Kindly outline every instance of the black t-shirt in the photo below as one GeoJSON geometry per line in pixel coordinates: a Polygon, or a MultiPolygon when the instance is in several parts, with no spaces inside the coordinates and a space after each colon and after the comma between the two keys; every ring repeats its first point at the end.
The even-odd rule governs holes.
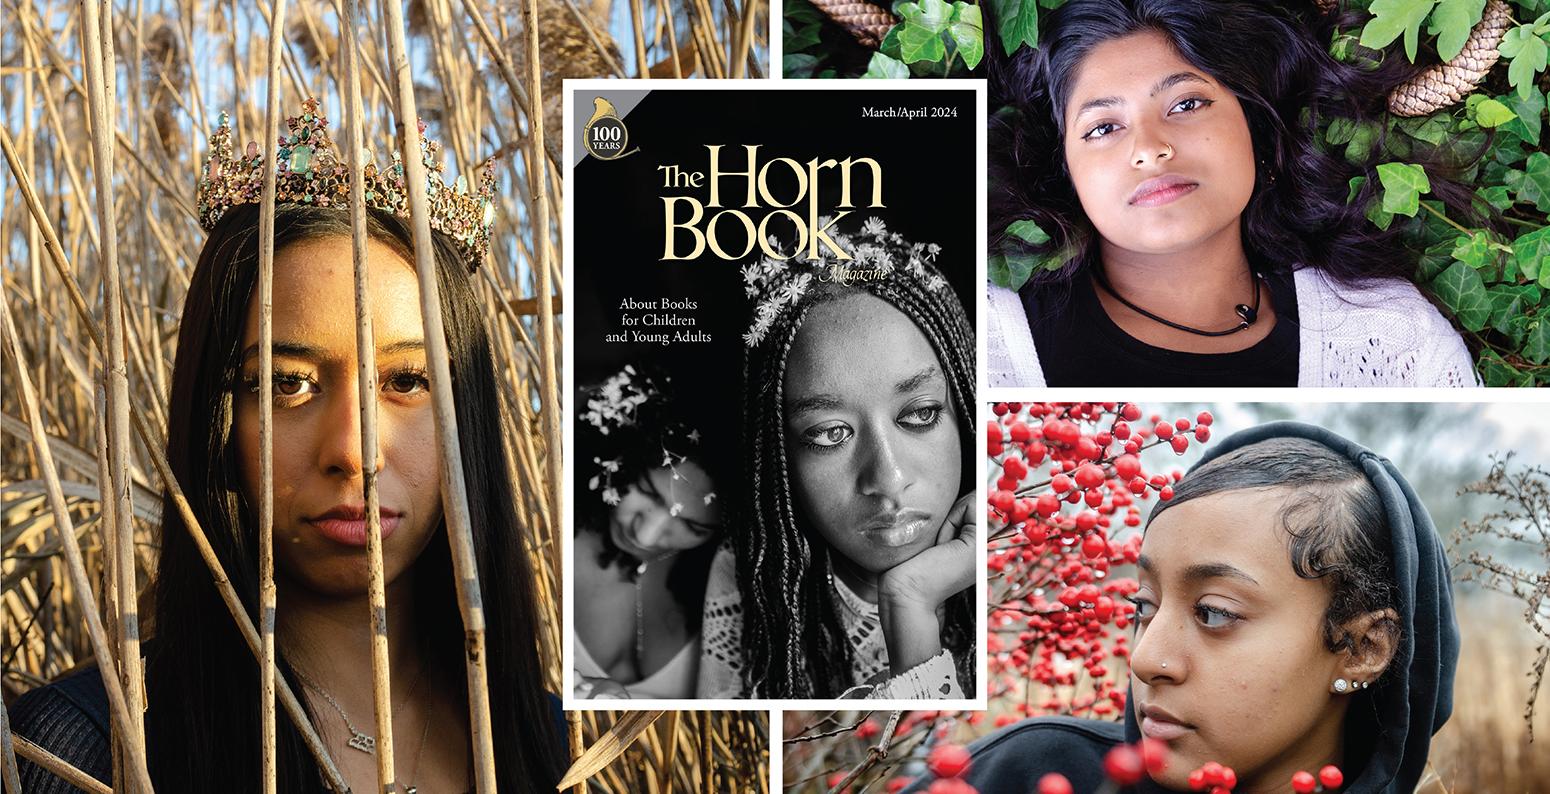
{"type": "Polygon", "coordinates": [[[1267,273],[1265,279],[1276,314],[1276,325],[1264,339],[1244,350],[1225,353],[1194,353],[1173,351],[1149,345],[1129,335],[1114,322],[1103,309],[1090,276],[1084,270],[1068,286],[1025,286],[1020,293],[1047,385],[1056,386],[1296,386],[1298,378],[1299,336],[1295,288],[1289,271],[1267,273]]]}

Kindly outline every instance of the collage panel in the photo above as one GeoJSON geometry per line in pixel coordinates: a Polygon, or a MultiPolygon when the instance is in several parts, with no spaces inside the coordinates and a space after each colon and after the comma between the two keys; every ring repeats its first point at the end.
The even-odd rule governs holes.
{"type": "Polygon", "coordinates": [[[862,91],[847,86],[570,83],[568,278],[572,291],[574,397],[567,482],[576,518],[569,548],[571,652],[567,706],[704,699],[777,705],[860,696],[888,702],[975,702],[979,686],[974,437],[974,301],[978,280],[978,131],[984,85],[968,82],[862,91]],[[937,152],[929,169],[918,158],[922,146],[937,152]]]}
{"type": "Polygon", "coordinates": [[[768,711],[563,711],[561,431],[565,284],[560,280],[563,77],[768,76],[768,4],[688,2],[369,3],[35,2],[0,7],[0,196],[3,455],[0,788],[12,792],[511,792],[764,791],[769,777],[768,711]]]}
{"type": "Polygon", "coordinates": [[[1550,537],[1550,418],[1541,399],[1484,402],[1194,402],[996,403],[986,405],[990,691],[987,711],[788,710],[783,716],[783,782],[787,791],[1038,792],[1197,791],[1542,792],[1550,771],[1531,739],[1549,728],[1542,695],[1545,643],[1550,630],[1543,594],[1550,537]]]}
{"type": "Polygon", "coordinates": [[[1205,0],[1072,0],[985,3],[985,72],[989,90],[988,380],[992,386],[1375,387],[1543,386],[1550,374],[1546,262],[1550,204],[1536,177],[1550,167],[1543,135],[1547,82],[1539,51],[1550,39],[1549,7],[1538,0],[1463,4],[1205,0]]]}

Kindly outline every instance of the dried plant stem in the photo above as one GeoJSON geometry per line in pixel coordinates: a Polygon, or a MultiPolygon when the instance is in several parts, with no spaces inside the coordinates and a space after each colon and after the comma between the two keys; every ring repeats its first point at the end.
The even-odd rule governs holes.
{"type": "Polygon", "coordinates": [[[361,427],[361,447],[367,532],[369,623],[371,628],[372,676],[377,742],[376,753],[379,790],[387,793],[397,790],[391,704],[391,675],[380,519],[380,497],[377,481],[378,448],[376,402],[377,380],[367,258],[368,233],[364,191],[363,130],[364,113],[361,104],[360,61],[357,24],[359,12],[357,0],[346,0],[341,20],[346,84],[344,102],[348,129],[347,160],[350,169],[349,204],[352,234],[352,259],[354,269],[359,408],[361,427]]]}
{"type": "Polygon", "coordinates": [[[78,788],[91,794],[114,794],[113,790],[99,781],[74,767],[25,738],[20,736],[13,736],[14,747],[17,755],[39,766],[78,788]]]}
{"type": "Polygon", "coordinates": [[[630,9],[635,41],[635,52],[637,64],[637,77],[646,78],[650,76],[650,70],[646,52],[647,46],[644,33],[643,14],[640,0],[630,0],[630,9]]]}
{"type": "MultiPolygon", "coordinates": [[[[537,281],[541,375],[540,380],[542,413],[549,484],[551,488],[549,503],[553,515],[561,515],[563,488],[562,442],[556,366],[561,353],[555,346],[552,273],[549,256],[550,222],[550,202],[542,157],[530,161],[527,169],[532,197],[531,203],[536,209],[536,219],[532,233],[535,258],[533,265],[537,281]]],[[[539,44],[537,0],[527,0],[524,6],[527,15],[526,26],[529,53],[539,53],[539,44]]],[[[535,107],[543,107],[540,64],[538,57],[529,57],[528,90],[535,107]]],[[[543,112],[528,116],[530,134],[535,151],[542,152],[545,148],[545,121],[543,112]]]]}
{"type": "Polygon", "coordinates": [[[399,0],[385,1],[390,63],[397,87],[396,122],[409,197],[415,259],[431,383],[436,432],[441,462],[441,480],[445,518],[455,571],[457,594],[464,624],[470,727],[473,741],[476,790],[480,794],[496,794],[497,788],[486,663],[485,620],[477,563],[474,556],[470,512],[463,470],[448,355],[433,256],[426,190],[426,168],[422,160],[421,137],[415,105],[414,85],[405,40],[403,13],[399,0]]]}
{"type": "Polygon", "coordinates": [[[8,709],[0,702],[0,766],[3,766],[3,781],[6,794],[23,794],[19,777],[18,767],[14,750],[13,739],[9,724],[8,709]]]}
{"type": "MultiPolygon", "coordinates": [[[[3,325],[5,346],[15,367],[21,400],[26,410],[39,469],[43,475],[55,524],[65,555],[71,587],[88,599],[92,592],[81,551],[61,486],[21,345],[7,304],[0,300],[0,321],[3,325]]],[[[122,737],[136,736],[125,693],[118,676],[114,673],[109,642],[100,615],[89,605],[83,610],[93,650],[109,701],[111,720],[115,731],[122,737]]],[[[136,748],[131,744],[127,755],[133,764],[133,783],[139,790],[149,794],[153,789],[147,769],[143,746],[136,748]]]]}
{"type": "MultiPolygon", "coordinates": [[[[144,770],[144,705],[139,684],[143,676],[139,647],[138,615],[131,595],[136,589],[133,556],[132,496],[129,481],[130,434],[128,381],[122,287],[117,252],[117,227],[112,185],[116,101],[113,78],[111,2],[99,8],[96,0],[82,0],[80,21],[92,124],[93,164],[101,244],[100,253],[106,333],[106,415],[99,420],[106,423],[110,483],[102,484],[104,497],[114,502],[114,522],[111,538],[129,565],[117,567],[118,589],[123,596],[120,603],[118,647],[119,674],[125,684],[122,691],[126,719],[123,733],[114,737],[125,749],[125,755],[137,755],[139,769],[144,770]]],[[[143,793],[151,792],[149,776],[133,782],[143,793]]],[[[99,651],[98,664],[111,668],[113,657],[99,651]]],[[[81,593],[90,591],[76,584],[81,593]]],[[[19,339],[15,351],[21,355],[19,339]]]]}
{"type": "Polygon", "coordinates": [[[269,46],[267,56],[266,97],[263,134],[265,161],[260,209],[258,248],[258,306],[259,310],[258,379],[260,484],[258,530],[261,661],[261,737],[262,783],[264,794],[277,794],[277,723],[275,709],[277,591],[274,574],[273,370],[273,283],[274,237],[278,141],[274,133],[280,124],[278,72],[284,32],[286,0],[274,0],[269,17],[269,46]]]}

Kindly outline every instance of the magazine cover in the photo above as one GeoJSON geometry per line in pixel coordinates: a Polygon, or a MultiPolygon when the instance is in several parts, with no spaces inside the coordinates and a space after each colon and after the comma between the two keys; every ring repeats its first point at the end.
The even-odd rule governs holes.
{"type": "Polygon", "coordinates": [[[978,512],[974,505],[975,276],[982,258],[975,209],[983,199],[977,129],[984,89],[967,82],[861,90],[654,83],[651,89],[573,80],[567,84],[569,351],[569,513],[567,702],[711,699],[818,701],[845,697],[894,702],[972,702],[982,690],[976,602],[978,512]]]}

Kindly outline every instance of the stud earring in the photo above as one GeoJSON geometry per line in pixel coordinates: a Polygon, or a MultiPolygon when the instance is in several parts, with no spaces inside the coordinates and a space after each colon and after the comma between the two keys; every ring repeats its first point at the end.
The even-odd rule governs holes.
{"type": "Polygon", "coordinates": [[[1334,688],[1337,693],[1345,693],[1350,687],[1350,685],[1345,678],[1337,678],[1334,682],[1334,688]]]}
{"type": "Polygon", "coordinates": [[[1166,669],[1168,665],[1167,664],[1166,662],[1162,662],[1160,666],[1162,669],[1166,669]]]}

